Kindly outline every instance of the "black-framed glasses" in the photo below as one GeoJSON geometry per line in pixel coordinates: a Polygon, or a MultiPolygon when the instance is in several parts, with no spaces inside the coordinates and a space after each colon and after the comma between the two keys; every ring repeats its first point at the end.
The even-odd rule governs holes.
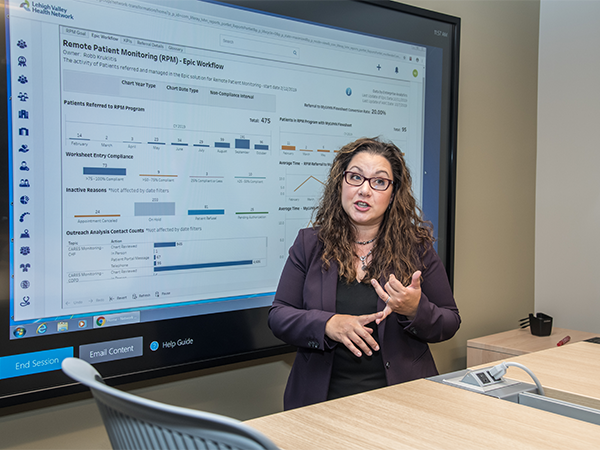
{"type": "Polygon", "coordinates": [[[344,179],[347,184],[354,186],[360,186],[366,181],[368,181],[371,188],[378,191],[383,191],[388,190],[389,186],[393,184],[393,180],[387,179],[388,178],[376,177],[368,178],[358,173],[349,171],[344,171],[344,179]]]}

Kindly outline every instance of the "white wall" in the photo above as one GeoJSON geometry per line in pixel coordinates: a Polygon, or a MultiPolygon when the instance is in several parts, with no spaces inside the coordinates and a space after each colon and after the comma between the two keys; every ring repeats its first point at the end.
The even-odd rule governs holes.
{"type": "Polygon", "coordinates": [[[462,30],[460,57],[456,221],[454,294],[462,317],[461,329],[452,340],[433,346],[434,357],[441,371],[457,370],[466,367],[466,343],[468,339],[517,328],[519,320],[534,310],[534,260],[536,144],[539,0],[404,0],[412,5],[460,17],[462,30]]]}
{"type": "Polygon", "coordinates": [[[542,0],[540,14],[538,105],[538,135],[536,191],[535,310],[553,316],[555,326],[600,333],[600,178],[600,153],[598,133],[600,126],[600,1],[542,0]]]}

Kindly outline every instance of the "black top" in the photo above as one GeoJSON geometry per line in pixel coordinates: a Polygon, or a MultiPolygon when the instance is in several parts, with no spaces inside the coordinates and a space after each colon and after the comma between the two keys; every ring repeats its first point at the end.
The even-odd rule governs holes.
{"type": "MultiPolygon", "coordinates": [[[[335,352],[327,400],[338,398],[387,386],[384,365],[380,351],[373,352],[372,356],[367,356],[361,349],[362,357],[356,357],[345,345],[338,343],[335,348],[335,352]]],[[[337,284],[336,307],[336,313],[341,314],[358,315],[371,314],[377,312],[377,294],[371,285],[360,283],[356,280],[349,284],[345,279],[339,279],[337,284]]],[[[374,322],[366,326],[373,329],[372,337],[379,343],[377,326],[374,322]]]]}

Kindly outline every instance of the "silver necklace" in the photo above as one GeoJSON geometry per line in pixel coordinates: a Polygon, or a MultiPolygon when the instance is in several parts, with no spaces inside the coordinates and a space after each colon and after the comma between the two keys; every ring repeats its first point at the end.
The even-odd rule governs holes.
{"type": "Polygon", "coordinates": [[[365,241],[355,241],[356,244],[362,245],[366,245],[375,241],[376,239],[376,237],[373,238],[373,239],[365,241]]]}
{"type": "Polygon", "coordinates": [[[367,257],[371,254],[373,249],[372,249],[364,256],[359,256],[359,258],[362,264],[362,270],[365,271],[366,271],[367,267],[366,262],[367,257]]]}

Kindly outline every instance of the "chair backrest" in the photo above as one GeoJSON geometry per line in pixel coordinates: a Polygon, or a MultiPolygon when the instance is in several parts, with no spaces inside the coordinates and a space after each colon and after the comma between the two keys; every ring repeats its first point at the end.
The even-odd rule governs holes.
{"type": "Polygon", "coordinates": [[[100,375],[92,365],[78,358],[66,358],[62,364],[62,369],[68,376],[90,388],[96,401],[113,448],[118,449],[185,449],[277,450],[276,445],[258,431],[236,420],[215,414],[165,404],[136,396],[106,385],[100,375]]]}

